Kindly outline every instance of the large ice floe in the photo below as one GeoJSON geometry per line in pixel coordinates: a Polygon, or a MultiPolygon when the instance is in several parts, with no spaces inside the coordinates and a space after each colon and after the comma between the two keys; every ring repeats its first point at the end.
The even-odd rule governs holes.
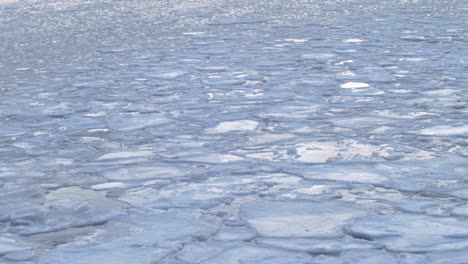
{"type": "Polygon", "coordinates": [[[466,264],[468,259],[468,13],[467,0],[405,0],[395,1],[359,0],[256,0],[191,0],[154,1],[70,0],[0,0],[0,264],[49,264],[342,264],[351,263],[414,264],[419,263],[466,264]]]}

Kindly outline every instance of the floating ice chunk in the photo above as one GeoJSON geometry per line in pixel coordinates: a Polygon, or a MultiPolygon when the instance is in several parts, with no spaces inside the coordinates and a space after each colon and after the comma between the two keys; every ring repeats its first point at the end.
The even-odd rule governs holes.
{"type": "Polygon", "coordinates": [[[111,87],[113,83],[113,81],[107,80],[96,80],[92,81],[79,83],[75,83],[72,85],[73,87],[82,88],[87,88],[85,87],[94,88],[102,88],[111,87]]]}
{"type": "Polygon", "coordinates": [[[298,161],[315,163],[324,163],[330,160],[337,158],[348,160],[360,157],[372,157],[376,153],[380,151],[379,147],[373,145],[367,144],[362,144],[356,141],[352,140],[347,140],[342,142],[310,142],[299,144],[296,148],[296,152],[299,157],[297,159],[298,161]]]}
{"type": "Polygon", "coordinates": [[[54,264],[58,263],[81,264],[100,264],[104,263],[121,264],[135,263],[148,264],[156,263],[169,253],[169,250],[155,247],[133,245],[129,243],[124,243],[120,242],[108,243],[92,247],[75,246],[74,248],[68,245],[59,247],[48,254],[40,257],[38,263],[39,264],[54,264]]]}
{"type": "MultiPolygon", "coordinates": [[[[417,264],[421,263],[422,264],[428,263],[435,264],[448,264],[446,263],[455,264],[463,264],[467,263],[467,250],[465,249],[463,250],[457,250],[441,251],[437,251],[429,252],[424,255],[428,258],[424,260],[426,261],[424,262],[418,262],[417,264]]],[[[406,262],[408,263],[403,263],[406,264],[412,264],[416,262],[406,262]]]]}
{"type": "Polygon", "coordinates": [[[345,70],[347,71],[342,72],[337,75],[337,78],[340,78],[342,76],[355,76],[357,75],[353,72],[349,70],[345,70]]]}
{"type": "Polygon", "coordinates": [[[217,219],[203,216],[197,212],[191,212],[169,211],[158,213],[135,213],[129,216],[128,223],[128,229],[132,232],[126,233],[120,228],[116,228],[109,230],[104,229],[98,233],[95,234],[90,242],[84,241],[80,241],[66,244],[55,247],[50,253],[41,257],[37,263],[41,264],[69,263],[72,264],[96,264],[107,263],[118,264],[139,263],[143,264],[160,263],[160,260],[169,254],[180,243],[187,243],[195,238],[202,239],[206,239],[216,231],[219,224],[217,219]],[[103,238],[99,238],[99,233],[103,234],[103,238]],[[101,243],[95,244],[96,239],[101,243]],[[116,238],[110,240],[114,235],[116,238]]]}
{"type": "Polygon", "coordinates": [[[207,24],[212,25],[229,25],[246,24],[250,24],[265,23],[271,21],[270,19],[263,19],[259,18],[257,19],[239,18],[235,18],[225,17],[223,18],[217,18],[207,24]]]}
{"type": "Polygon", "coordinates": [[[468,134],[468,125],[454,127],[441,125],[442,126],[436,126],[427,128],[420,130],[419,129],[419,134],[425,135],[440,136],[464,135],[468,134]]]}
{"type": "MultiPolygon", "coordinates": [[[[239,241],[222,241],[210,240],[203,243],[191,243],[185,246],[177,256],[177,259],[184,261],[184,263],[200,263],[200,262],[214,257],[221,254],[226,251],[239,245],[239,241]]],[[[172,263],[171,261],[167,264],[172,263]]]]}
{"type": "Polygon", "coordinates": [[[152,126],[161,125],[169,123],[169,121],[166,117],[161,114],[145,114],[134,113],[130,114],[119,114],[109,115],[106,121],[110,128],[119,130],[120,131],[130,131],[147,128],[152,126]]]}
{"type": "Polygon", "coordinates": [[[447,213],[445,208],[443,204],[436,202],[432,201],[416,200],[411,200],[403,199],[390,203],[396,208],[400,211],[404,212],[415,213],[425,213],[431,215],[446,215],[447,213]]]}
{"type": "Polygon", "coordinates": [[[329,190],[330,188],[330,186],[324,185],[315,185],[307,188],[303,188],[297,189],[296,188],[295,193],[299,193],[309,195],[316,195],[321,194],[329,190]]]}
{"type": "Polygon", "coordinates": [[[83,115],[84,117],[88,117],[93,118],[103,117],[107,115],[107,113],[103,111],[99,111],[101,112],[93,113],[88,113],[83,115]]]}
{"type": "Polygon", "coordinates": [[[340,173],[336,172],[338,173],[325,173],[319,176],[313,178],[318,178],[330,180],[345,181],[356,182],[377,183],[382,182],[387,180],[388,179],[380,175],[374,173],[362,172],[352,172],[346,173],[342,172],[340,173]]]}
{"type": "Polygon", "coordinates": [[[201,208],[205,209],[217,206],[217,205],[231,202],[233,198],[222,191],[217,190],[205,185],[202,187],[196,184],[180,184],[171,188],[167,188],[164,190],[155,189],[150,187],[137,189],[128,191],[121,195],[119,199],[134,206],[165,209],[172,208],[201,208]]]}
{"type": "Polygon", "coordinates": [[[356,38],[349,38],[351,39],[346,39],[341,42],[345,43],[362,43],[364,40],[356,38]]]}
{"type": "Polygon", "coordinates": [[[12,227],[11,231],[24,236],[29,236],[33,235],[60,231],[72,228],[77,228],[86,227],[104,224],[114,217],[121,215],[121,211],[126,205],[105,197],[105,192],[100,192],[74,187],[65,187],[50,192],[45,196],[44,203],[44,209],[47,209],[44,215],[45,219],[36,214],[30,216],[19,215],[23,219],[27,217],[28,222],[20,223],[12,227]]]}
{"type": "Polygon", "coordinates": [[[388,178],[381,171],[377,169],[373,166],[367,165],[360,165],[356,164],[353,166],[342,166],[327,164],[321,165],[316,165],[314,170],[295,169],[291,172],[302,175],[305,179],[312,180],[328,180],[348,182],[376,183],[388,181],[388,178]]]}
{"type": "MultiPolygon", "coordinates": [[[[401,253],[397,255],[399,261],[397,262],[400,264],[417,264],[436,263],[434,262],[429,262],[429,257],[425,254],[419,254],[405,253],[401,253]]],[[[450,262],[453,264],[455,264],[455,262],[450,262]]]]}
{"type": "Polygon", "coordinates": [[[153,156],[154,153],[151,151],[126,151],[124,152],[117,152],[105,154],[96,159],[99,161],[104,161],[116,159],[120,159],[137,158],[148,157],[153,156]]]}
{"type": "Polygon", "coordinates": [[[205,84],[213,86],[229,86],[242,85],[246,83],[246,81],[242,78],[237,78],[231,77],[225,78],[221,77],[223,78],[210,78],[202,81],[205,83],[205,84]]]}
{"type": "Polygon", "coordinates": [[[223,226],[214,237],[215,240],[221,240],[225,241],[236,240],[244,240],[244,241],[253,239],[256,235],[254,231],[248,228],[241,226],[223,226]]]}
{"type": "Polygon", "coordinates": [[[426,41],[426,38],[423,36],[407,35],[403,36],[401,36],[400,39],[410,41],[420,42],[421,41],[426,41]]]}
{"type": "Polygon", "coordinates": [[[354,53],[358,51],[355,49],[334,49],[334,52],[338,54],[345,54],[354,53]]]}
{"type": "Polygon", "coordinates": [[[17,251],[5,254],[3,257],[4,259],[17,262],[30,260],[31,259],[34,257],[34,252],[31,250],[19,250],[21,251],[17,251]]]}
{"type": "Polygon", "coordinates": [[[342,61],[334,64],[337,65],[342,65],[350,63],[353,63],[355,61],[353,60],[346,60],[342,61]]]}
{"type": "Polygon", "coordinates": [[[204,154],[192,156],[180,157],[181,160],[194,162],[209,163],[224,163],[240,161],[245,160],[241,157],[236,155],[229,154],[209,153],[204,154]]]}
{"type": "Polygon", "coordinates": [[[311,263],[311,256],[305,253],[272,248],[260,247],[245,243],[240,243],[237,245],[228,247],[220,254],[213,254],[204,260],[196,263],[205,264],[217,264],[221,263],[228,264],[240,264],[238,263],[247,264],[288,264],[292,263],[299,264],[304,264],[311,263]]]}
{"type": "Polygon", "coordinates": [[[335,238],[343,236],[342,226],[350,219],[354,217],[362,217],[367,214],[355,208],[350,204],[339,201],[314,202],[300,201],[283,202],[265,201],[258,201],[241,205],[240,217],[254,227],[259,235],[271,237],[322,237],[335,238]]]}
{"type": "Polygon", "coordinates": [[[25,209],[19,209],[11,213],[10,214],[9,218],[12,225],[28,225],[35,222],[40,222],[44,220],[45,216],[45,215],[44,211],[37,208],[29,208],[25,209]]]}
{"type": "Polygon", "coordinates": [[[305,54],[301,55],[301,58],[305,60],[329,60],[334,58],[335,56],[334,54],[328,53],[314,53],[310,54],[305,54]]]}
{"type": "Polygon", "coordinates": [[[90,190],[82,189],[78,187],[65,187],[49,192],[45,197],[45,206],[52,208],[72,208],[77,206],[85,202],[91,206],[95,208],[104,209],[115,209],[122,208],[123,204],[114,201],[105,197],[105,193],[90,190]]]}
{"type": "Polygon", "coordinates": [[[239,120],[237,121],[230,121],[222,122],[215,127],[213,128],[207,129],[208,134],[209,133],[219,133],[247,131],[252,131],[257,129],[259,125],[259,123],[255,121],[251,120],[239,120]]]}
{"type": "Polygon", "coordinates": [[[281,134],[269,133],[264,133],[251,137],[249,140],[251,143],[260,145],[261,144],[265,144],[283,140],[285,140],[293,138],[294,136],[293,134],[285,133],[281,134]]]}
{"type": "Polygon", "coordinates": [[[357,89],[366,88],[370,87],[369,84],[361,82],[348,82],[343,84],[339,87],[346,89],[357,89]]]}
{"type": "Polygon", "coordinates": [[[302,162],[319,163],[324,163],[331,159],[336,157],[339,150],[335,144],[331,143],[323,142],[325,143],[319,142],[310,142],[312,143],[299,144],[296,150],[298,156],[297,160],[302,162]]]}
{"type": "Polygon", "coordinates": [[[207,93],[205,94],[209,97],[208,98],[207,100],[210,101],[214,99],[215,95],[216,94],[209,92],[211,93],[207,93]]]}
{"type": "Polygon", "coordinates": [[[203,35],[207,33],[203,32],[195,31],[197,32],[185,32],[181,34],[183,35],[194,36],[199,35],[203,35]]]}
{"type": "Polygon", "coordinates": [[[22,250],[27,250],[31,248],[31,247],[26,244],[26,243],[18,241],[12,238],[7,237],[8,236],[3,236],[0,236],[0,256],[13,252],[19,251],[22,250]]]}
{"type": "Polygon", "coordinates": [[[384,248],[384,245],[374,242],[363,240],[354,239],[338,240],[334,239],[300,238],[261,238],[256,240],[257,244],[276,247],[287,249],[287,250],[302,251],[313,254],[338,254],[344,251],[351,251],[367,249],[380,249],[384,248]]]}
{"type": "Polygon", "coordinates": [[[150,78],[153,78],[165,80],[173,80],[180,77],[185,75],[189,73],[185,71],[179,71],[175,70],[177,71],[171,71],[156,73],[147,73],[143,76],[150,78]]]}
{"type": "Polygon", "coordinates": [[[300,43],[302,43],[309,41],[306,39],[295,39],[291,38],[293,39],[283,39],[287,42],[300,43]]]}
{"type": "Polygon", "coordinates": [[[161,164],[161,166],[145,167],[131,167],[115,169],[108,170],[103,172],[103,176],[108,179],[118,181],[132,180],[155,179],[173,179],[185,176],[188,173],[181,168],[176,168],[166,165],[161,164]]]}
{"type": "MultiPolygon", "coordinates": [[[[18,2],[20,0],[0,0],[0,4],[6,4],[18,2]]],[[[30,68],[25,68],[28,69],[30,68]]]]}
{"type": "Polygon", "coordinates": [[[275,151],[262,151],[258,152],[251,152],[245,155],[248,157],[256,159],[271,160],[275,160],[273,159],[277,158],[277,153],[276,155],[275,151]]]}
{"type": "Polygon", "coordinates": [[[399,61],[402,61],[415,62],[425,61],[427,59],[423,58],[400,58],[399,61]]]}
{"type": "Polygon", "coordinates": [[[335,82],[327,79],[323,79],[323,78],[321,79],[309,79],[301,80],[300,83],[301,86],[310,86],[319,88],[320,87],[330,87],[334,86],[335,82]]]}
{"type": "Polygon", "coordinates": [[[468,249],[468,223],[459,219],[446,217],[445,218],[423,215],[401,214],[389,215],[371,216],[354,221],[346,226],[346,232],[355,237],[370,240],[384,244],[386,248],[392,251],[420,253],[435,250],[447,250],[468,249]]]}
{"type": "Polygon", "coordinates": [[[457,216],[468,216],[468,204],[465,204],[454,207],[451,211],[451,214],[457,216]]]}
{"type": "Polygon", "coordinates": [[[104,133],[109,131],[109,129],[89,129],[88,132],[91,133],[104,133]]]}
{"type": "Polygon", "coordinates": [[[194,68],[198,71],[209,72],[223,72],[227,70],[229,68],[225,66],[207,66],[205,67],[198,67],[194,68]]]}
{"type": "Polygon", "coordinates": [[[91,189],[96,190],[103,190],[119,188],[124,188],[127,186],[123,183],[119,182],[110,182],[106,183],[98,184],[91,186],[91,189]]]}
{"type": "Polygon", "coordinates": [[[347,263],[372,264],[378,263],[381,264],[394,264],[399,263],[394,255],[384,250],[351,250],[347,251],[340,255],[340,259],[344,260],[346,264],[347,263]]]}

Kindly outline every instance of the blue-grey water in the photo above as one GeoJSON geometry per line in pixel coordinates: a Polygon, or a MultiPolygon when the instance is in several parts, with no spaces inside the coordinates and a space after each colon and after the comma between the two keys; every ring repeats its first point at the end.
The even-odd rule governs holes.
{"type": "Polygon", "coordinates": [[[138,0],[0,0],[0,263],[77,264],[199,264],[400,263],[468,263],[468,0],[321,0],[138,0]]]}

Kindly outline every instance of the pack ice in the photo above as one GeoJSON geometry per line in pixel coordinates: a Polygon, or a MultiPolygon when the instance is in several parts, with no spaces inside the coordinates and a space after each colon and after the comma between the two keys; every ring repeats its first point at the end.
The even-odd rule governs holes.
{"type": "Polygon", "coordinates": [[[0,0],[0,263],[45,264],[255,264],[368,263],[397,264],[434,263],[467,264],[468,256],[468,105],[468,15],[467,0],[416,0],[412,1],[344,0],[309,1],[303,0],[134,1],[90,0],[0,0]]]}

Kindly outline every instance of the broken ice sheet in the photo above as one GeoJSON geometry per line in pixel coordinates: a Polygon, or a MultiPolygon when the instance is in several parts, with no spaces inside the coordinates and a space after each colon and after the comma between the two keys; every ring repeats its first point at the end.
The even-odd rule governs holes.
{"type": "Polygon", "coordinates": [[[171,264],[212,263],[466,263],[465,233],[466,201],[468,197],[466,119],[467,10],[464,1],[314,1],[223,1],[89,1],[19,1],[7,4],[0,0],[0,33],[0,175],[0,230],[1,263],[106,263],[133,262],[171,264]],[[44,25],[38,30],[30,30],[36,24],[44,25]]]}
{"type": "Polygon", "coordinates": [[[310,263],[311,259],[311,256],[302,252],[297,252],[274,248],[265,247],[242,242],[216,242],[208,241],[207,243],[191,245],[185,248],[179,258],[190,263],[195,260],[197,263],[210,264],[221,263],[234,264],[241,263],[252,264],[259,263],[263,264],[272,263],[285,264],[293,262],[296,263],[310,263]]]}
{"type": "Polygon", "coordinates": [[[389,250],[401,252],[407,252],[422,253],[432,251],[468,249],[468,243],[466,239],[468,236],[468,224],[460,219],[452,218],[443,218],[425,215],[396,214],[392,215],[371,216],[356,220],[348,224],[345,229],[347,234],[357,238],[372,240],[384,244],[389,250]]]}
{"type": "Polygon", "coordinates": [[[39,259],[39,263],[43,264],[67,262],[80,264],[91,263],[128,263],[133,261],[150,264],[158,261],[175,250],[182,243],[186,243],[194,238],[199,238],[204,236],[208,236],[216,231],[218,223],[216,219],[208,217],[203,217],[199,212],[181,211],[163,212],[143,213],[135,212],[128,218],[124,217],[110,223],[108,227],[106,226],[101,227],[100,231],[84,240],[59,246],[53,250],[49,255],[43,256],[39,259]]]}
{"type": "Polygon", "coordinates": [[[10,222],[13,224],[10,230],[14,233],[25,236],[54,232],[71,228],[79,228],[89,226],[101,225],[113,218],[121,215],[126,205],[112,200],[105,197],[105,193],[73,187],[64,187],[50,192],[45,197],[43,210],[37,209],[18,210],[10,214],[10,222]]]}
{"type": "Polygon", "coordinates": [[[253,120],[237,120],[239,121],[220,122],[216,127],[208,129],[207,130],[208,133],[220,133],[233,132],[252,131],[256,129],[259,125],[259,123],[253,120]]]}
{"type": "Polygon", "coordinates": [[[367,214],[363,211],[355,208],[350,204],[345,202],[337,201],[312,202],[299,200],[286,202],[279,202],[264,200],[241,205],[240,217],[251,225],[257,232],[260,236],[275,237],[300,237],[333,238],[341,237],[343,234],[343,226],[349,220],[353,218],[360,218],[367,214]]]}

